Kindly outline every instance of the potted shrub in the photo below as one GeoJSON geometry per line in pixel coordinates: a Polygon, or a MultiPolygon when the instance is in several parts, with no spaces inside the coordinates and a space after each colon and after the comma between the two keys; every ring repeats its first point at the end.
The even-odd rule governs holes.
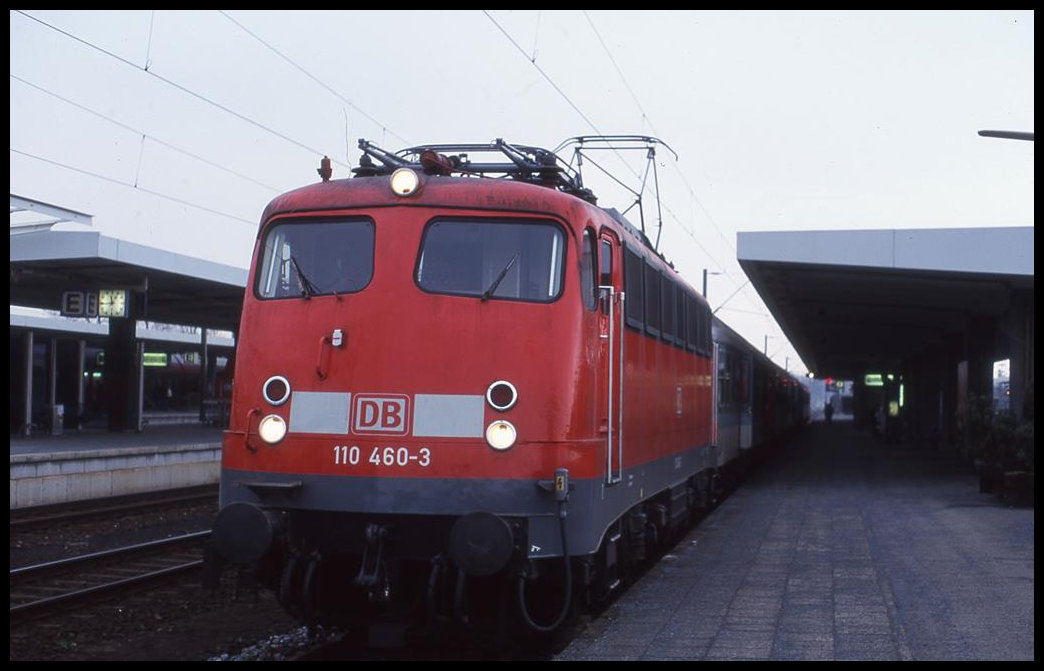
{"type": "Polygon", "coordinates": [[[970,393],[956,415],[956,433],[958,448],[961,454],[972,462],[980,476],[980,491],[984,493],[993,493],[999,491],[1003,478],[1003,470],[1001,464],[1001,456],[998,446],[1002,443],[990,435],[993,422],[992,400],[988,397],[970,393]]]}
{"type": "Polygon", "coordinates": [[[1033,490],[1034,486],[1034,431],[1033,408],[1033,386],[1031,380],[1027,390],[1026,401],[1023,410],[1023,419],[1015,424],[1008,449],[1002,494],[1002,498],[1008,505],[1021,506],[1034,506],[1033,490]]]}

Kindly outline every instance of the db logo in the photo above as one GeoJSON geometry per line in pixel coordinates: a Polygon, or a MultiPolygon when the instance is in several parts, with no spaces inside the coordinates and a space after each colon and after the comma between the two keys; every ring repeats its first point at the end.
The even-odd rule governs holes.
{"type": "Polygon", "coordinates": [[[407,435],[409,428],[409,397],[399,395],[368,395],[360,394],[355,396],[353,406],[351,427],[354,434],[407,435]]]}

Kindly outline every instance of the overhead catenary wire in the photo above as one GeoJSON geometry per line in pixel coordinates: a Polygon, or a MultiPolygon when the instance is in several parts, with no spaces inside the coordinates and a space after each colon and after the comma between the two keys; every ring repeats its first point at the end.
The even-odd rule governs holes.
{"type": "Polygon", "coordinates": [[[10,78],[22,83],[67,104],[111,123],[135,134],[140,135],[152,141],[212,167],[269,190],[277,194],[283,190],[259,181],[249,176],[233,170],[224,165],[217,163],[151,135],[139,129],[126,124],[56,93],[16,75],[11,74],[10,78]]]}
{"type": "Polygon", "coordinates": [[[648,124],[654,135],[659,135],[649,116],[645,111],[639,99],[631,87],[623,73],[590,16],[586,10],[582,10],[583,14],[610,61],[639,111],[642,117],[648,124]]]}
{"type": "MultiPolygon", "coordinates": [[[[586,10],[581,10],[594,34],[642,117],[654,134],[659,135],[653,123],[627,79],[591,17],[586,10]]],[[[730,251],[733,258],[738,257],[738,251],[732,241],[727,237],[686,178],[676,161],[672,165],[682,183],[687,190],[691,199],[702,211],[721,239],[730,251]]],[[[665,209],[693,241],[722,272],[728,279],[732,277],[716,255],[710,253],[696,237],[692,228],[686,225],[665,205],[665,209]]],[[[760,298],[751,298],[746,290],[749,284],[749,280],[740,285],[730,298],[742,291],[752,303],[764,305],[760,298]]],[[[763,317],[770,323],[775,323],[769,313],[745,311],[763,317]]],[[[717,307],[721,309],[724,303],[717,307]]]]}
{"type": "MultiPolygon", "coordinates": [[[[141,136],[137,169],[133,184],[12,147],[11,152],[82,174],[113,183],[190,207],[252,225],[256,222],[151,189],[143,187],[138,183],[146,138],[213,167],[263,187],[275,193],[283,190],[266,184],[143,132],[13,74],[12,78],[75,107],[141,136]]],[[[122,57],[48,23],[21,10],[15,10],[21,15],[78,43],[143,72],[189,95],[215,107],[313,154],[325,156],[324,152],[310,147],[210,99],[180,84],[150,71],[152,37],[155,20],[155,12],[151,13],[148,33],[145,66],[140,66],[122,57]]],[[[325,85],[287,57],[276,50],[226,14],[222,13],[231,21],[260,42],[277,53],[300,71],[325,87],[325,85]]],[[[360,110],[362,114],[382,127],[385,132],[389,132],[385,125],[360,110]]],[[[329,90],[354,108],[358,108],[327,86],[329,90]]],[[[346,156],[347,164],[342,164],[350,168],[350,157],[346,156]]]]}
{"type": "MultiPolygon", "coordinates": [[[[642,116],[657,136],[658,132],[623,73],[590,16],[584,11],[584,15],[595,35],[642,116]]],[[[715,219],[710,213],[697,195],[695,190],[688,182],[676,161],[672,166],[688,192],[690,197],[703,212],[707,219],[718,233],[719,238],[723,241],[734,257],[737,253],[736,248],[723,232],[715,219]]],[[[685,225],[678,216],[674,214],[669,206],[664,204],[664,208],[675,222],[706,255],[709,260],[727,277],[731,280],[732,276],[721,262],[717,255],[711,253],[697,238],[692,227],[685,225]]]]}
{"type": "MultiPolygon", "coordinates": [[[[659,133],[621,69],[617,63],[611,51],[587,11],[583,9],[583,14],[610,62],[640,113],[655,135],[659,136],[659,133]]],[[[693,200],[704,213],[721,238],[734,252],[735,249],[721,230],[716,221],[698,197],[694,188],[689,184],[677,163],[672,165],[693,200]]],[[[691,229],[678,221],[682,228],[692,234],[691,229]]],[[[724,269],[719,263],[719,268],[724,269]]]]}
{"type": "Polygon", "coordinates": [[[69,170],[127,187],[155,196],[159,197],[187,206],[246,223],[252,226],[256,226],[257,222],[207,207],[153,190],[80,168],[39,156],[11,147],[11,152],[47,163],[69,170]]]}
{"type": "MultiPolygon", "coordinates": [[[[43,21],[21,10],[12,10],[12,12],[29,19],[67,38],[131,67],[228,114],[233,116],[241,122],[258,128],[314,155],[322,156],[327,155],[333,156],[333,152],[321,151],[295,139],[291,134],[284,134],[251,118],[233,107],[221,104],[193,90],[190,82],[186,83],[174,81],[157,74],[154,70],[158,62],[153,64],[154,50],[154,27],[163,28],[163,16],[153,12],[147,19],[147,41],[144,58],[140,55],[132,57],[137,63],[89,42],[74,34],[43,21]]],[[[538,14],[537,28],[532,37],[532,49],[522,49],[519,44],[491,12],[484,10],[484,14],[516,50],[525,57],[544,80],[575,112],[591,128],[598,133],[603,133],[595,122],[595,117],[585,113],[580,104],[580,100],[571,97],[564,87],[555,81],[547,62],[548,46],[539,41],[547,35],[547,21],[543,14],[538,14]],[[538,54],[545,60],[538,63],[538,54]],[[541,44],[545,49],[537,51],[541,44]]],[[[232,16],[228,11],[216,10],[226,19],[290,65],[297,72],[320,86],[341,101],[346,108],[351,107],[356,113],[380,125],[382,135],[403,139],[372,116],[355,105],[352,100],[338,92],[327,83],[310,73],[297,58],[297,54],[285,54],[262,34],[255,34],[241,23],[238,16],[232,16]]],[[[724,254],[710,252],[718,247],[712,238],[708,240],[706,227],[694,227],[691,223],[694,212],[691,207],[685,208],[684,216],[670,207],[666,201],[662,201],[663,216],[678,226],[674,230],[678,233],[683,233],[705,255],[709,263],[723,271],[730,284],[740,277],[734,272],[728,272],[722,264],[728,260],[724,254]]],[[[594,22],[598,16],[584,12],[584,17],[606,53],[606,63],[611,65],[624,85],[628,94],[640,113],[644,121],[654,132],[658,132],[653,120],[642,104],[635,90],[627,79],[623,61],[618,61],[610,51],[609,42],[603,39],[594,22]]],[[[141,140],[138,158],[139,172],[146,175],[150,158],[147,152],[142,154],[141,150],[146,143],[155,142],[241,178],[252,181],[267,189],[277,192],[284,190],[261,184],[245,175],[231,171],[220,165],[160,140],[151,135],[137,131],[141,140]]],[[[690,195],[691,201],[703,214],[710,225],[716,230],[718,235],[727,245],[735,253],[734,239],[730,240],[722,231],[721,227],[687,181],[680,164],[674,163],[674,169],[690,195]]],[[[18,154],[90,175],[90,170],[84,170],[36,155],[22,147],[11,150],[18,154]]],[[[226,216],[222,213],[156,192],[158,196],[226,216]]],[[[94,174],[95,177],[101,177],[132,188],[133,184],[94,174]]],[[[345,147],[347,167],[351,169],[351,156],[345,147]]],[[[750,296],[750,288],[744,285],[739,288],[746,296],[750,296]]],[[[345,132],[347,137],[348,113],[345,109],[345,132]]],[[[670,231],[665,231],[664,235],[669,235],[670,231]]],[[[156,35],[160,35],[161,31],[157,30],[156,35]]],[[[128,126],[124,126],[128,130],[133,130],[128,126]]],[[[147,189],[138,189],[145,193],[147,189]]],[[[353,123],[357,117],[352,116],[353,123]]],[[[139,182],[137,177],[132,181],[139,182]]]]}
{"type": "Polygon", "coordinates": [[[386,125],[363,110],[332,87],[324,82],[284,54],[241,23],[230,16],[224,10],[216,10],[223,16],[251,37],[263,45],[311,80],[316,83],[379,127],[385,132],[398,139],[408,146],[413,144],[395,132],[388,129],[386,125]]]}
{"type": "Polygon", "coordinates": [[[37,18],[21,10],[13,10],[47,28],[65,36],[87,47],[112,58],[119,62],[144,73],[180,91],[227,113],[242,121],[277,137],[297,147],[319,156],[324,156],[328,154],[298,141],[251,118],[194,91],[181,84],[157,74],[153,70],[148,70],[116,54],[95,45],[67,31],[61,29],[37,18]]]}
{"type": "MultiPolygon", "coordinates": [[[[654,133],[659,134],[623,73],[590,16],[584,11],[584,15],[598,40],[642,116],[654,133]]],[[[727,277],[732,278],[726,269],[717,256],[709,251],[697,237],[692,227],[685,225],[669,206],[661,203],[662,207],[695,244],[701,249],[709,260],[727,277]]],[[[735,248],[724,235],[720,227],[699,198],[675,161],[672,165],[688,191],[691,199],[697,204],[730,250],[735,255],[735,248]]],[[[741,289],[746,285],[741,285],[741,289]]]]}
{"type": "Polygon", "coordinates": [[[145,61],[144,70],[148,70],[151,64],[150,60],[151,48],[155,18],[155,10],[151,10],[150,15],[150,19],[148,37],[146,48],[145,61]]]}
{"type": "MultiPolygon", "coordinates": [[[[599,134],[603,134],[590,118],[585,114],[536,62],[535,54],[530,58],[525,51],[500,23],[499,24],[487,10],[482,11],[487,17],[519,52],[525,56],[552,87],[577,113],[587,124],[599,134]]],[[[584,15],[611,62],[642,115],[655,134],[656,130],[630,85],[627,81],[589,15],[584,11],[584,15]]],[[[728,277],[729,274],[716,256],[704,247],[691,228],[687,226],[675,215],[670,207],[661,203],[661,205],[680,227],[720,270],[728,277]]],[[[691,197],[704,212],[721,237],[734,253],[736,249],[727,240],[714,219],[696,195],[694,190],[686,181],[675,162],[674,167],[688,190],[691,197]]]]}
{"type": "MultiPolygon", "coordinates": [[[[518,43],[494,17],[488,11],[482,10],[485,15],[520,53],[527,58],[540,74],[574,111],[599,135],[605,135],[598,127],[570,98],[554,81],[547,72],[535,62],[535,53],[532,59],[518,43]]],[[[716,260],[714,256],[699,241],[692,230],[685,226],[672,211],[670,207],[661,203],[661,207],[678,223],[682,230],[686,232],[696,245],[710,258],[716,260]]],[[[635,176],[641,179],[640,173],[635,176]]],[[[620,156],[614,148],[613,152],[620,156]]],[[[724,269],[719,263],[719,268],[724,269]]]]}
{"type": "MultiPolygon", "coordinates": [[[[583,14],[607,56],[642,116],[655,135],[659,134],[627,79],[587,11],[583,10],[583,14]]],[[[684,174],[675,161],[672,165],[688,192],[690,197],[703,212],[707,219],[718,233],[719,237],[735,256],[737,252],[735,247],[721,229],[716,220],[711,214],[696,193],[695,189],[689,184],[684,174]]],[[[664,206],[667,211],[692,240],[723,273],[727,278],[731,276],[716,255],[709,252],[697,238],[692,228],[684,224],[671,210],[668,206],[664,206]]]]}
{"type": "Polygon", "coordinates": [[[487,10],[482,10],[487,17],[508,40],[536,69],[547,82],[588,125],[599,135],[604,135],[594,122],[583,112],[540,66],[536,63],[535,58],[530,58],[523,48],[514,39],[496,20],[487,10]]]}

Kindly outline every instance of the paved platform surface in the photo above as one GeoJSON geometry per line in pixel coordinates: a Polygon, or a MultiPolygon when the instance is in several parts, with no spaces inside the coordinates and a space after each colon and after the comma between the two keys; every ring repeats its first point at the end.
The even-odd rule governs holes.
{"type": "Polygon", "coordinates": [[[979,493],[977,476],[945,454],[903,445],[886,445],[854,430],[852,423],[812,424],[778,461],[764,466],[554,659],[557,660],[1034,660],[1034,510],[1004,507],[993,495],[979,493]]]}
{"type": "Polygon", "coordinates": [[[197,422],[148,425],[140,432],[131,431],[111,432],[104,429],[90,429],[82,431],[69,430],[58,436],[39,434],[27,437],[10,435],[10,455],[30,455],[63,454],[74,452],[87,453],[102,450],[133,448],[169,447],[179,445],[213,445],[220,446],[223,430],[210,425],[202,425],[197,422]]]}

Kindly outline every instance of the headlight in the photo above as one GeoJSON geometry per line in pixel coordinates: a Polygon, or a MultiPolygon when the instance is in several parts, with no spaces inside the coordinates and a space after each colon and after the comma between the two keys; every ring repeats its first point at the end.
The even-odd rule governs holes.
{"type": "Polygon", "coordinates": [[[517,389],[510,383],[504,380],[500,380],[491,384],[488,388],[486,394],[486,399],[490,406],[499,411],[506,411],[515,405],[518,399],[517,389]]]}
{"type": "Polygon", "coordinates": [[[419,186],[419,177],[417,173],[408,168],[399,168],[393,172],[390,178],[390,185],[392,190],[396,195],[403,196],[408,196],[414,193],[419,186]]]}
{"type": "Polygon", "coordinates": [[[258,428],[258,432],[261,438],[267,443],[273,445],[281,441],[286,436],[287,428],[285,421],[279,415],[268,415],[261,419],[258,428]]]}
{"type": "Polygon", "coordinates": [[[291,391],[289,382],[284,376],[272,376],[263,384],[263,395],[266,401],[273,406],[280,406],[288,400],[291,391]]]}
{"type": "Polygon", "coordinates": [[[515,427],[509,422],[502,420],[497,420],[489,424],[485,432],[485,438],[490,447],[496,450],[501,451],[506,450],[513,446],[517,438],[517,433],[515,427]]]}

